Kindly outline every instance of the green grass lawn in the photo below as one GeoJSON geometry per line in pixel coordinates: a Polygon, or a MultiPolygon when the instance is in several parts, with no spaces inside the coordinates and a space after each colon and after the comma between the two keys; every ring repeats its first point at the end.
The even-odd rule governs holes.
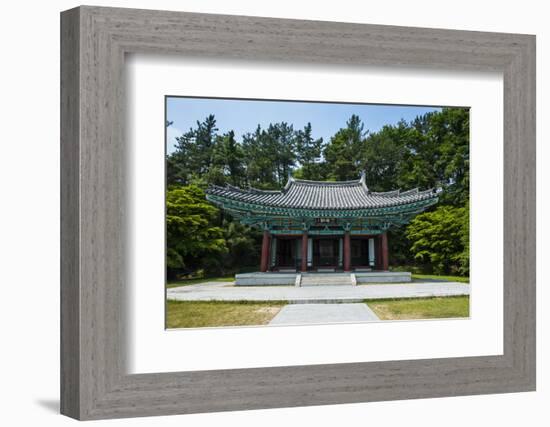
{"type": "Polygon", "coordinates": [[[167,300],[167,321],[166,328],[180,328],[216,327],[225,326],[265,325],[274,317],[287,302],[285,301],[261,301],[257,302],[239,301],[232,302],[218,301],[181,301],[167,300]]]}
{"type": "Polygon", "coordinates": [[[381,320],[399,320],[422,319],[451,318],[469,317],[469,296],[454,296],[452,297],[414,298],[404,299],[366,300],[367,305],[372,309],[381,320]]]}
{"type": "Polygon", "coordinates": [[[422,280],[426,279],[433,280],[437,280],[455,282],[465,283],[469,283],[469,277],[456,276],[448,275],[434,275],[416,274],[412,274],[413,281],[414,280],[422,280]]]}
{"type": "Polygon", "coordinates": [[[182,286],[192,285],[209,282],[233,282],[235,279],[234,275],[229,276],[207,278],[191,279],[176,281],[170,281],[166,283],[166,288],[170,288],[182,286]]]}

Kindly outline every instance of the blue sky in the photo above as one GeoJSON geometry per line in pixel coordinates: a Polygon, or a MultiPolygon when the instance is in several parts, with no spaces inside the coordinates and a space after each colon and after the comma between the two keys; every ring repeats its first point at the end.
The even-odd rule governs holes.
{"type": "Polygon", "coordinates": [[[170,154],[174,149],[175,138],[190,129],[196,127],[196,122],[204,120],[207,115],[214,114],[216,118],[220,134],[231,130],[235,131],[237,141],[241,142],[241,136],[245,133],[254,131],[259,123],[265,129],[270,123],[285,122],[293,125],[295,129],[301,129],[310,121],[314,138],[323,137],[326,142],[341,128],[345,126],[346,122],[352,114],[358,115],[365,125],[365,130],[376,131],[388,124],[395,124],[402,119],[409,121],[427,112],[441,110],[437,107],[404,106],[353,104],[321,103],[286,101],[277,101],[199,98],[167,97],[167,120],[174,122],[167,130],[167,150],[170,154]]]}

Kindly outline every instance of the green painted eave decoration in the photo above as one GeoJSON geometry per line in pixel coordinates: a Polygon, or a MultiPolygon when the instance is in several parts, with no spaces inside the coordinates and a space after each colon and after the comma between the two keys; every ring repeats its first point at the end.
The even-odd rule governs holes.
{"type": "Polygon", "coordinates": [[[251,215],[256,217],[261,216],[278,216],[296,218],[366,218],[403,213],[416,214],[428,207],[438,202],[438,197],[435,197],[410,203],[379,208],[357,209],[333,209],[315,210],[292,208],[285,208],[248,203],[214,195],[207,195],[206,198],[213,203],[225,209],[234,213],[239,212],[241,216],[251,215]]]}
{"type": "MultiPolygon", "coordinates": [[[[304,230],[309,230],[313,227],[319,227],[312,218],[295,218],[278,216],[260,215],[248,215],[238,211],[234,211],[227,209],[225,210],[244,225],[256,227],[265,228],[272,230],[277,228],[290,230],[291,229],[304,230]]],[[[406,225],[417,212],[413,213],[364,218],[339,218],[332,225],[338,227],[343,230],[347,227],[354,227],[364,229],[370,229],[374,226],[386,229],[391,225],[406,225]]]]}
{"type": "MultiPolygon", "coordinates": [[[[309,230],[307,233],[308,236],[343,236],[345,232],[343,229],[337,230],[324,230],[309,230]]],[[[354,229],[350,230],[350,235],[375,235],[383,233],[387,229],[370,228],[368,229],[354,229]]],[[[300,236],[304,233],[302,230],[292,229],[270,229],[270,234],[275,235],[293,235],[300,236]]]]}

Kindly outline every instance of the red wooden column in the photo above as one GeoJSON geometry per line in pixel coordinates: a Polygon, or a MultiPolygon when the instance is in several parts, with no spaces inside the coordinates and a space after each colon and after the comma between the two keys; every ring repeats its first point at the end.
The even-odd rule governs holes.
{"type": "Polygon", "coordinates": [[[307,269],[307,265],[308,245],[308,234],[306,230],[304,230],[302,234],[302,243],[301,264],[301,271],[306,273],[307,269]]]}
{"type": "Polygon", "coordinates": [[[385,231],[381,236],[381,266],[382,270],[387,271],[389,267],[388,243],[387,237],[387,233],[385,231]]]}
{"type": "Polygon", "coordinates": [[[351,269],[351,254],[350,233],[349,231],[345,231],[344,237],[343,248],[343,259],[344,271],[350,271],[351,269]]]}
{"type": "Polygon", "coordinates": [[[382,270],[382,251],[381,238],[381,234],[378,234],[375,238],[374,247],[375,245],[375,270],[382,270]]]}
{"type": "Polygon", "coordinates": [[[261,272],[265,272],[268,270],[269,264],[269,256],[270,238],[270,234],[268,230],[264,230],[262,244],[261,260],[260,269],[261,272]]]}

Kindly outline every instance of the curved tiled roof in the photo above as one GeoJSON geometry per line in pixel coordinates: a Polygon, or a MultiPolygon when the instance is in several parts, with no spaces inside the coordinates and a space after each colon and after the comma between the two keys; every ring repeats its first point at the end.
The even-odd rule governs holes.
{"type": "Polygon", "coordinates": [[[301,180],[290,178],[283,190],[279,191],[268,191],[251,188],[246,190],[231,186],[222,187],[218,186],[210,186],[207,190],[207,194],[237,201],[273,207],[307,209],[332,209],[336,210],[347,209],[363,209],[387,207],[408,204],[424,200],[435,199],[440,191],[431,189],[424,191],[414,189],[402,192],[398,190],[387,192],[372,192],[367,188],[363,175],[361,179],[349,181],[315,181],[301,180]]]}

